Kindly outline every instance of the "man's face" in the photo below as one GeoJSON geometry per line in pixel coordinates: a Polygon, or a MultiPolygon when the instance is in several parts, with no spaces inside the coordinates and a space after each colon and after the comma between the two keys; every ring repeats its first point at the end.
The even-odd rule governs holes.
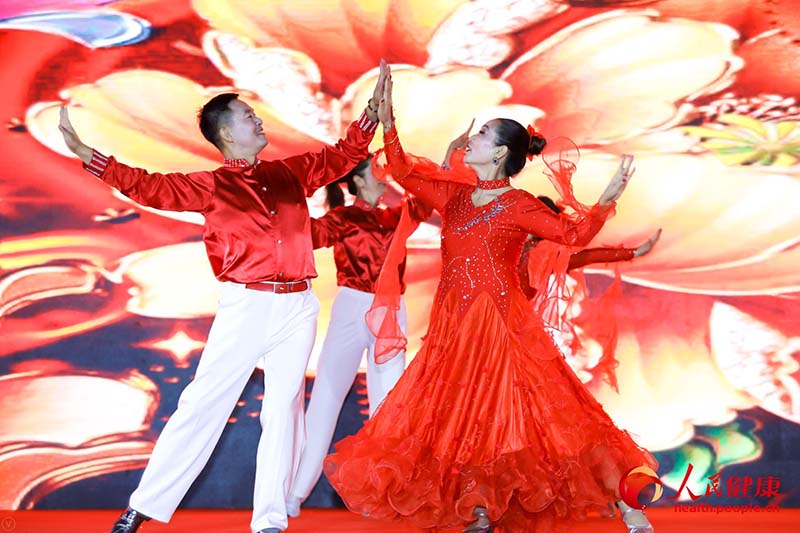
{"type": "Polygon", "coordinates": [[[254,110],[247,104],[237,99],[229,103],[230,114],[226,122],[223,126],[223,136],[227,141],[228,148],[238,156],[256,155],[269,143],[262,129],[262,120],[257,117],[254,110]]]}

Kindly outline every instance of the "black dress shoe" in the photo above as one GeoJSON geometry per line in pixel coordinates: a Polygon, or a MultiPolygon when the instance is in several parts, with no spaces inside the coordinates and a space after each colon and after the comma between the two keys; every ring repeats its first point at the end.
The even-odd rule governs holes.
{"type": "Polygon", "coordinates": [[[146,521],[150,520],[151,518],[129,507],[117,520],[111,530],[111,533],[132,533],[136,532],[141,524],[146,521]]]}

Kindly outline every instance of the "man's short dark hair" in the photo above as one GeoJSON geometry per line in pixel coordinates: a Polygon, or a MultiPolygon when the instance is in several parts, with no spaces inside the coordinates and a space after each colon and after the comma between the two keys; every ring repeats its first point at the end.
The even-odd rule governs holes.
{"type": "Polygon", "coordinates": [[[237,99],[239,95],[235,93],[223,93],[214,97],[206,103],[198,113],[199,125],[201,132],[205,138],[219,149],[223,150],[223,145],[219,136],[219,130],[226,123],[229,118],[231,111],[229,107],[230,102],[237,99]]]}

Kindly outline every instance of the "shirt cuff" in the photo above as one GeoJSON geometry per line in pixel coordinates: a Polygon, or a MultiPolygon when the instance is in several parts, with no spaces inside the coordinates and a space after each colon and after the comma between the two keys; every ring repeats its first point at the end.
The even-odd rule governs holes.
{"type": "Polygon", "coordinates": [[[83,162],[83,168],[97,177],[101,178],[109,163],[109,158],[95,150],[93,150],[91,161],[87,164],[83,162]]]}
{"type": "Polygon", "coordinates": [[[608,217],[615,212],[616,202],[612,202],[611,204],[603,205],[598,203],[593,205],[590,211],[589,216],[596,218],[600,218],[604,219],[608,217]]]}
{"type": "Polygon", "coordinates": [[[378,121],[373,121],[369,119],[365,110],[357,121],[357,125],[360,129],[366,133],[370,134],[374,134],[376,130],[378,125],[378,121]]]}

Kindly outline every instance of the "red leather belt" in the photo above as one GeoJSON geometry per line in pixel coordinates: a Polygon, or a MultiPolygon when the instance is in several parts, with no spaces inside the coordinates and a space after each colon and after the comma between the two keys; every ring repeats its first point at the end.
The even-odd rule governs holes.
{"type": "Polygon", "coordinates": [[[311,288],[311,284],[310,280],[302,280],[304,281],[290,282],[278,282],[266,281],[249,283],[245,284],[245,288],[250,289],[268,292],[279,293],[283,294],[301,292],[311,288]]]}

